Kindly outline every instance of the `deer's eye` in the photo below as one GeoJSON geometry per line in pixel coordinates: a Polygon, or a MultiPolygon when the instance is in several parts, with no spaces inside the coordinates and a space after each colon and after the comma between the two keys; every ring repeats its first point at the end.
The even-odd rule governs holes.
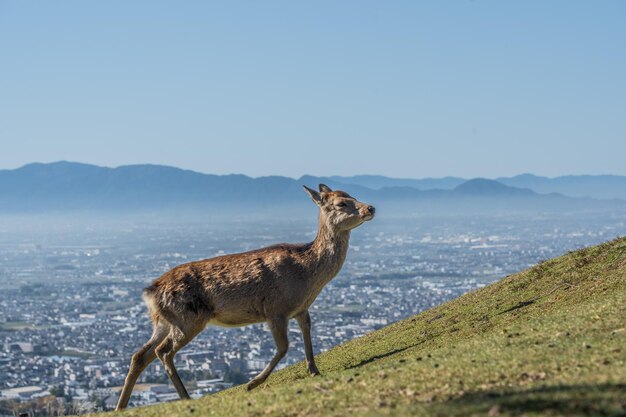
{"type": "Polygon", "coordinates": [[[340,202],[337,204],[337,208],[338,207],[342,208],[347,206],[348,205],[344,202],[340,202]]]}

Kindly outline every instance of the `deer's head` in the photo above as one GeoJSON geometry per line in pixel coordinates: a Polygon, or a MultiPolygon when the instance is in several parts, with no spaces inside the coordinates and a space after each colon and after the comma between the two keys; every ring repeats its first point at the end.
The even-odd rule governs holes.
{"type": "Polygon", "coordinates": [[[345,192],[338,190],[334,191],[324,184],[319,184],[319,192],[304,186],[305,190],[313,201],[320,209],[320,217],[328,226],[337,231],[345,231],[353,229],[357,227],[366,221],[373,219],[376,210],[373,206],[360,202],[345,192]]]}

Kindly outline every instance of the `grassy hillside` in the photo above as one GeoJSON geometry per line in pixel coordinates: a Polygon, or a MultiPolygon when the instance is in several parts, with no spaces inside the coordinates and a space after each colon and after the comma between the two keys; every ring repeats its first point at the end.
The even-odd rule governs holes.
{"type": "Polygon", "coordinates": [[[528,270],[508,277],[494,284],[335,348],[318,356],[317,362],[323,377],[307,377],[302,362],[276,373],[256,391],[247,392],[240,387],[193,401],[182,401],[151,407],[131,409],[118,415],[133,416],[259,416],[396,415],[400,416],[535,415],[626,415],[626,239],[622,238],[544,262],[528,270]]]}

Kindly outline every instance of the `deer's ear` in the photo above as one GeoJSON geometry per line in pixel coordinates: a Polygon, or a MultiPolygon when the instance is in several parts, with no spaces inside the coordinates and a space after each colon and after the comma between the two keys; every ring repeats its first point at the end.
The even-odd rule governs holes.
{"type": "Polygon", "coordinates": [[[322,192],[332,192],[332,189],[326,185],[324,184],[319,184],[319,191],[322,192]]]}
{"type": "Polygon", "coordinates": [[[319,206],[322,204],[322,197],[319,192],[318,192],[303,185],[303,187],[305,191],[313,201],[313,202],[319,206]]]}

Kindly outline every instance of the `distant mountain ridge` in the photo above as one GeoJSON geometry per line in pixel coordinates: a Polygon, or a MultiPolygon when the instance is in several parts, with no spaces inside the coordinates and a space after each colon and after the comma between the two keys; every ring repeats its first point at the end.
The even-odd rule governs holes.
{"type": "MultiPolygon", "coordinates": [[[[378,176],[338,177],[317,177],[305,175],[298,179],[276,176],[252,178],[241,174],[225,175],[205,174],[173,167],[147,164],[122,166],[111,168],[73,162],[62,161],[53,163],[35,163],[11,170],[0,170],[0,212],[34,212],[88,210],[152,210],[211,207],[226,207],[230,210],[254,211],[294,204],[309,204],[302,193],[301,185],[315,186],[322,182],[334,188],[344,189],[361,199],[375,204],[392,201],[401,202],[406,210],[453,210],[459,201],[463,201],[463,209],[479,209],[484,206],[491,209],[524,208],[542,209],[563,207],[576,208],[618,206],[624,202],[602,202],[590,199],[574,199],[557,194],[544,195],[530,189],[507,185],[499,181],[487,179],[460,180],[452,177],[441,179],[440,183],[453,188],[421,190],[415,187],[421,180],[396,179],[378,176]],[[365,186],[369,181],[375,181],[372,187],[365,186]],[[358,185],[350,181],[356,177],[358,185]]],[[[436,185],[438,180],[428,179],[420,184],[436,185]]]]}
{"type": "Polygon", "coordinates": [[[398,178],[394,178],[378,175],[356,175],[354,176],[334,176],[328,177],[335,181],[346,184],[353,184],[362,186],[373,189],[378,189],[386,187],[409,187],[422,190],[439,189],[452,189],[468,180],[457,177],[427,178],[419,179],[398,178]]]}
{"type": "Polygon", "coordinates": [[[155,165],[132,165],[110,168],[71,162],[62,161],[48,164],[30,164],[14,170],[0,170],[0,209],[34,210],[49,208],[64,210],[79,207],[84,209],[133,208],[149,208],[151,204],[174,206],[205,204],[218,204],[224,201],[253,202],[267,202],[269,198],[267,192],[271,189],[271,201],[278,201],[290,198],[297,188],[294,180],[284,177],[263,177],[254,179],[243,175],[211,175],[172,167],[155,165]]]}
{"type": "Polygon", "coordinates": [[[538,194],[529,189],[507,186],[497,181],[481,178],[478,178],[466,181],[457,186],[453,189],[453,193],[476,196],[491,196],[495,195],[502,196],[533,196],[538,194]]]}
{"type": "Polygon", "coordinates": [[[551,178],[543,177],[530,174],[523,174],[512,177],[504,178],[497,178],[496,180],[506,185],[531,189],[539,193],[548,193],[555,192],[574,197],[588,197],[604,199],[626,199],[626,176],[608,175],[570,175],[551,178]]]}
{"type": "MultiPolygon", "coordinates": [[[[527,173],[511,177],[499,177],[494,180],[509,186],[529,189],[541,194],[557,193],[572,197],[588,197],[600,199],[626,199],[626,176],[608,175],[571,175],[549,178],[527,173]]],[[[348,177],[342,176],[329,177],[341,183],[361,185],[368,188],[377,189],[385,187],[409,187],[424,190],[434,189],[451,190],[469,180],[458,177],[450,177],[417,179],[395,178],[376,175],[357,175],[348,177]]]]}

